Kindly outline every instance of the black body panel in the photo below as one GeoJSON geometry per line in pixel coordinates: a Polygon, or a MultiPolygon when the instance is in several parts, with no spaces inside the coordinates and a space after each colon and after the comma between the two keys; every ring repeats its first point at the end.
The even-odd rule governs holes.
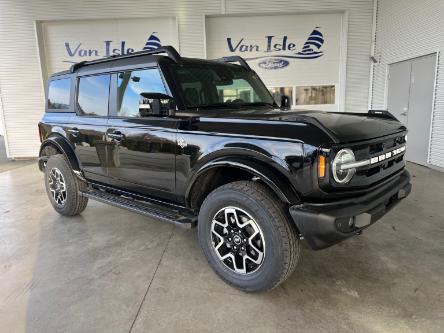
{"type": "MultiPolygon", "coordinates": [[[[190,195],[215,168],[228,168],[230,172],[248,174],[251,179],[262,182],[269,186],[288,208],[299,230],[313,248],[323,248],[354,233],[337,233],[336,219],[368,213],[372,216],[375,207],[385,212],[385,208],[402,190],[407,195],[410,190],[409,177],[405,169],[403,153],[383,161],[359,167],[348,184],[336,184],[332,176],[332,162],[338,151],[344,148],[353,150],[357,161],[384,154],[405,145],[406,127],[386,114],[371,113],[367,114],[309,111],[291,111],[279,109],[275,102],[252,106],[233,103],[232,107],[187,106],[186,97],[168,67],[180,61],[181,66],[203,64],[207,66],[217,62],[213,61],[179,58],[173,53],[168,57],[142,54],[88,62],[74,66],[71,72],[64,72],[53,75],[50,80],[67,78],[71,80],[70,107],[62,111],[47,108],[39,127],[42,142],[39,164],[42,171],[46,164],[45,147],[52,145],[66,156],[77,176],[108,193],[100,200],[126,206],[127,200],[120,200],[112,195],[129,196],[136,200],[163,202],[195,214],[198,208],[192,206],[190,195]],[[168,99],[174,100],[175,108],[169,115],[162,114],[138,115],[134,117],[117,117],[117,79],[120,72],[158,67],[168,99]],[[111,73],[107,116],[84,116],[77,106],[78,82],[80,77],[111,73]],[[319,156],[325,157],[325,176],[320,177],[318,171],[319,156]]],[[[228,71],[252,71],[244,66],[217,63],[228,71]]],[[[152,208],[134,203],[133,210],[151,214],[152,208]]],[[[97,191],[91,197],[101,197],[97,191]]]]}

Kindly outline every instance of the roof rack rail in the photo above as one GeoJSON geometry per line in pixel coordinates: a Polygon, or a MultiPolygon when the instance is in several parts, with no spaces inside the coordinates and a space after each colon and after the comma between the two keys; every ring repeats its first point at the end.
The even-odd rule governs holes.
{"type": "Polygon", "coordinates": [[[217,59],[216,60],[216,61],[223,62],[239,62],[239,64],[243,67],[248,70],[251,70],[251,68],[248,64],[245,59],[240,56],[226,56],[228,57],[224,57],[217,59]]]}
{"type": "Polygon", "coordinates": [[[112,60],[122,59],[136,57],[138,56],[151,55],[166,53],[168,57],[172,59],[173,61],[177,63],[181,62],[181,56],[173,46],[163,46],[154,50],[146,51],[140,51],[126,54],[122,55],[114,55],[107,57],[89,61],[82,61],[78,63],[73,64],[70,69],[70,72],[73,73],[78,69],[84,66],[94,64],[111,61],[112,60]]]}

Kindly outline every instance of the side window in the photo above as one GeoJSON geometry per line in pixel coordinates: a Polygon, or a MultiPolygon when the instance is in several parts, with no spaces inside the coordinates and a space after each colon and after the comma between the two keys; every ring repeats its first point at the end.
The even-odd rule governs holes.
{"type": "Polygon", "coordinates": [[[106,74],[104,75],[98,75],[79,78],[79,82],[77,100],[78,107],[82,115],[93,116],[108,116],[108,110],[109,89],[110,81],[110,74],[106,74]]]}
{"type": "Polygon", "coordinates": [[[64,110],[69,109],[69,105],[71,80],[70,78],[61,79],[55,80],[50,81],[48,89],[48,99],[47,104],[48,102],[47,109],[53,109],[64,110]]]}
{"type": "Polygon", "coordinates": [[[122,117],[140,117],[139,109],[139,105],[143,98],[140,94],[143,93],[167,93],[158,69],[146,69],[144,70],[139,70],[122,72],[118,73],[117,92],[117,116],[122,117]]]}

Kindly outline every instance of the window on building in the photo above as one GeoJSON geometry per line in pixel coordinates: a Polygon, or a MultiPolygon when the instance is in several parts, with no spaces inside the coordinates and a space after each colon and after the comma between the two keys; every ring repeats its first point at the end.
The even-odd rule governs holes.
{"type": "Polygon", "coordinates": [[[81,114],[87,116],[108,116],[108,110],[109,89],[110,81],[110,74],[106,74],[104,75],[100,75],[81,77],[79,80],[78,96],[77,101],[81,114]]]}
{"type": "Polygon", "coordinates": [[[240,100],[246,103],[253,103],[259,100],[259,99],[256,93],[253,89],[251,85],[244,79],[233,79],[232,84],[226,85],[216,85],[217,90],[219,95],[219,100],[225,103],[229,103],[234,101],[236,102],[240,100]]]}
{"type": "Polygon", "coordinates": [[[296,105],[309,105],[330,104],[335,104],[335,85],[327,85],[325,86],[300,86],[296,87],[296,105]]]}
{"type": "Polygon", "coordinates": [[[48,94],[48,109],[57,109],[64,110],[69,109],[69,104],[71,80],[70,78],[63,79],[53,80],[49,83],[48,94]]]}
{"type": "Polygon", "coordinates": [[[280,105],[282,96],[286,96],[289,97],[289,105],[292,106],[293,104],[293,87],[271,87],[273,88],[269,88],[269,90],[277,104],[280,105]]]}
{"type": "Polygon", "coordinates": [[[166,94],[166,90],[159,72],[157,69],[144,69],[146,70],[129,71],[118,73],[117,92],[117,115],[120,117],[140,117],[139,109],[139,105],[143,97],[139,94],[144,93],[162,93],[166,94]]]}

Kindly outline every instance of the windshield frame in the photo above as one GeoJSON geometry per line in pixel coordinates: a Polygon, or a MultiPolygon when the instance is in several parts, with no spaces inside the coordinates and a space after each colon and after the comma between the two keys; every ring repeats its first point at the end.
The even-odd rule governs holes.
{"type": "MultiPolygon", "coordinates": [[[[247,108],[264,108],[274,109],[279,107],[270,92],[257,73],[252,70],[249,70],[241,66],[233,64],[213,61],[195,61],[185,60],[183,64],[168,63],[165,67],[166,75],[172,82],[174,86],[175,98],[180,98],[180,103],[178,103],[179,109],[188,110],[193,110],[195,111],[216,109],[221,111],[224,110],[244,110],[247,108]],[[193,67],[200,68],[209,66],[226,67],[231,70],[240,71],[253,76],[258,89],[261,89],[263,94],[270,98],[271,104],[267,101],[261,101],[241,103],[223,103],[221,102],[208,104],[192,105],[187,104],[181,84],[177,76],[176,67],[193,67]]],[[[248,83],[254,91],[256,91],[255,87],[249,81],[248,83]]]]}

